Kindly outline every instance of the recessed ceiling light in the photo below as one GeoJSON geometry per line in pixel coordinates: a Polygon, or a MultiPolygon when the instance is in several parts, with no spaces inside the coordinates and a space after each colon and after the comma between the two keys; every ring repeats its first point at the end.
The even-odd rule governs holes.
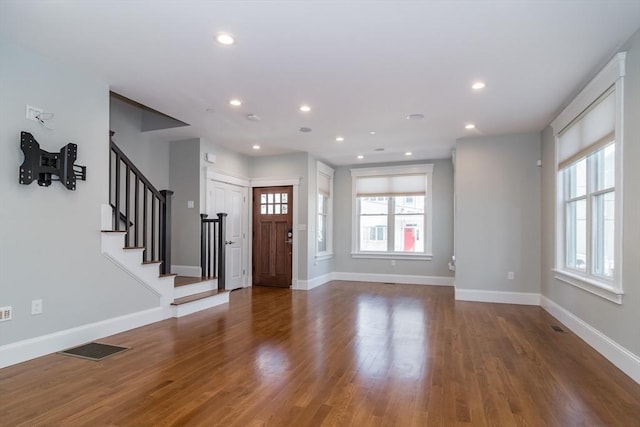
{"type": "Polygon", "coordinates": [[[375,148],[374,151],[379,152],[383,152],[384,150],[384,148],[375,148]]]}
{"type": "Polygon", "coordinates": [[[370,136],[371,135],[375,135],[376,133],[376,131],[369,131],[370,136]]]}
{"type": "Polygon", "coordinates": [[[465,129],[473,129],[475,128],[475,124],[471,123],[469,123],[465,125],[465,129]]]}
{"type": "Polygon", "coordinates": [[[242,105],[242,101],[240,99],[234,98],[228,101],[230,105],[235,107],[240,106],[242,105]]]}
{"type": "Polygon", "coordinates": [[[260,148],[260,145],[254,145],[253,144],[252,149],[256,150],[260,150],[261,146],[260,148]]]}
{"type": "Polygon", "coordinates": [[[483,82],[479,81],[472,83],[472,89],[477,90],[485,88],[486,84],[483,82]]]}
{"type": "Polygon", "coordinates": [[[337,138],[336,136],[336,141],[338,142],[342,142],[344,141],[344,137],[340,136],[338,136],[337,138]]]}
{"type": "Polygon", "coordinates": [[[408,151],[409,152],[405,152],[405,156],[412,156],[413,154],[412,152],[408,151]]]}
{"type": "Polygon", "coordinates": [[[216,35],[216,41],[220,44],[227,46],[231,45],[235,43],[235,39],[231,34],[227,33],[220,33],[216,35]]]}
{"type": "Polygon", "coordinates": [[[312,129],[308,127],[301,127],[300,126],[299,131],[304,133],[308,133],[312,131],[312,129]]]}
{"type": "Polygon", "coordinates": [[[357,159],[362,159],[365,157],[363,155],[359,155],[358,154],[357,159]]]}
{"type": "Polygon", "coordinates": [[[306,105],[301,105],[299,108],[299,110],[303,112],[307,112],[311,111],[311,107],[310,106],[305,104],[306,105]]]}
{"type": "Polygon", "coordinates": [[[414,114],[410,114],[407,116],[407,120],[421,120],[425,118],[424,114],[416,113],[412,113],[414,114]]]}

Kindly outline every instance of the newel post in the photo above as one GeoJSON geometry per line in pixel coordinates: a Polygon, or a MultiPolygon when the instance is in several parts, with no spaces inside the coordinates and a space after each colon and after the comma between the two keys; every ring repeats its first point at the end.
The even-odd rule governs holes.
{"type": "Polygon", "coordinates": [[[170,190],[161,190],[160,192],[165,200],[162,208],[161,229],[162,231],[161,236],[162,236],[160,244],[161,259],[163,262],[161,266],[161,274],[169,274],[171,271],[171,207],[171,197],[174,192],[170,190]]]}
{"type": "Polygon", "coordinates": [[[218,219],[218,237],[218,289],[223,291],[226,287],[226,271],[225,252],[226,254],[225,245],[227,244],[226,237],[226,223],[225,225],[227,214],[225,213],[217,213],[218,219]]]}

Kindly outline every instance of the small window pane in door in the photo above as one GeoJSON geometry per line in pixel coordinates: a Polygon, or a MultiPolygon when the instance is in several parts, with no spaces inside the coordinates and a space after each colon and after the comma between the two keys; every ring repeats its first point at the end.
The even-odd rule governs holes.
{"type": "Polygon", "coordinates": [[[280,202],[280,193],[276,193],[275,196],[275,200],[273,201],[277,204],[281,203],[280,202]]]}
{"type": "Polygon", "coordinates": [[[266,214],[267,212],[267,208],[265,204],[262,204],[261,207],[261,214],[266,214]]]}
{"type": "Polygon", "coordinates": [[[277,214],[280,214],[280,210],[281,206],[280,204],[273,205],[275,206],[275,212],[273,213],[277,214]]]}
{"type": "Polygon", "coordinates": [[[287,193],[282,193],[281,196],[282,203],[288,203],[288,197],[287,193]]]}
{"type": "Polygon", "coordinates": [[[283,203],[281,210],[282,214],[287,214],[288,212],[288,205],[284,204],[283,203]]]}

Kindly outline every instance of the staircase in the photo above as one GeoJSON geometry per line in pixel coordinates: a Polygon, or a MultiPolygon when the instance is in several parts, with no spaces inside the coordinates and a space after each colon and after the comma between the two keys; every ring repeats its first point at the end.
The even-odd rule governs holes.
{"type": "Polygon", "coordinates": [[[102,230],[102,253],[113,262],[148,289],[160,297],[160,304],[165,310],[165,317],[180,317],[229,302],[229,291],[217,290],[217,278],[208,277],[202,278],[178,278],[173,274],[160,274],[161,261],[143,261],[144,247],[128,247],[124,246],[126,231],[102,230]]]}
{"type": "Polygon", "coordinates": [[[110,132],[110,158],[109,205],[102,205],[102,253],[132,277],[160,298],[160,304],[166,317],[179,317],[229,302],[229,293],[225,291],[224,244],[219,237],[224,235],[224,214],[218,214],[218,219],[205,220],[206,214],[202,220],[202,231],[201,242],[192,242],[201,245],[202,278],[178,278],[170,273],[171,265],[171,196],[173,192],[169,190],[158,191],[113,141],[114,132],[110,132]]]}

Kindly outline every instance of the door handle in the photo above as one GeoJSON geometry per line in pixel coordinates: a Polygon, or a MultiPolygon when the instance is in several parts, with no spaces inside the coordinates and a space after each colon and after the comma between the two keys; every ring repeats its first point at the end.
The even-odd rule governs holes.
{"type": "Polygon", "coordinates": [[[229,245],[234,243],[236,242],[230,241],[225,241],[225,244],[229,245]]]}
{"type": "Polygon", "coordinates": [[[285,243],[290,244],[292,244],[292,239],[288,239],[290,240],[285,240],[285,243]]]}

